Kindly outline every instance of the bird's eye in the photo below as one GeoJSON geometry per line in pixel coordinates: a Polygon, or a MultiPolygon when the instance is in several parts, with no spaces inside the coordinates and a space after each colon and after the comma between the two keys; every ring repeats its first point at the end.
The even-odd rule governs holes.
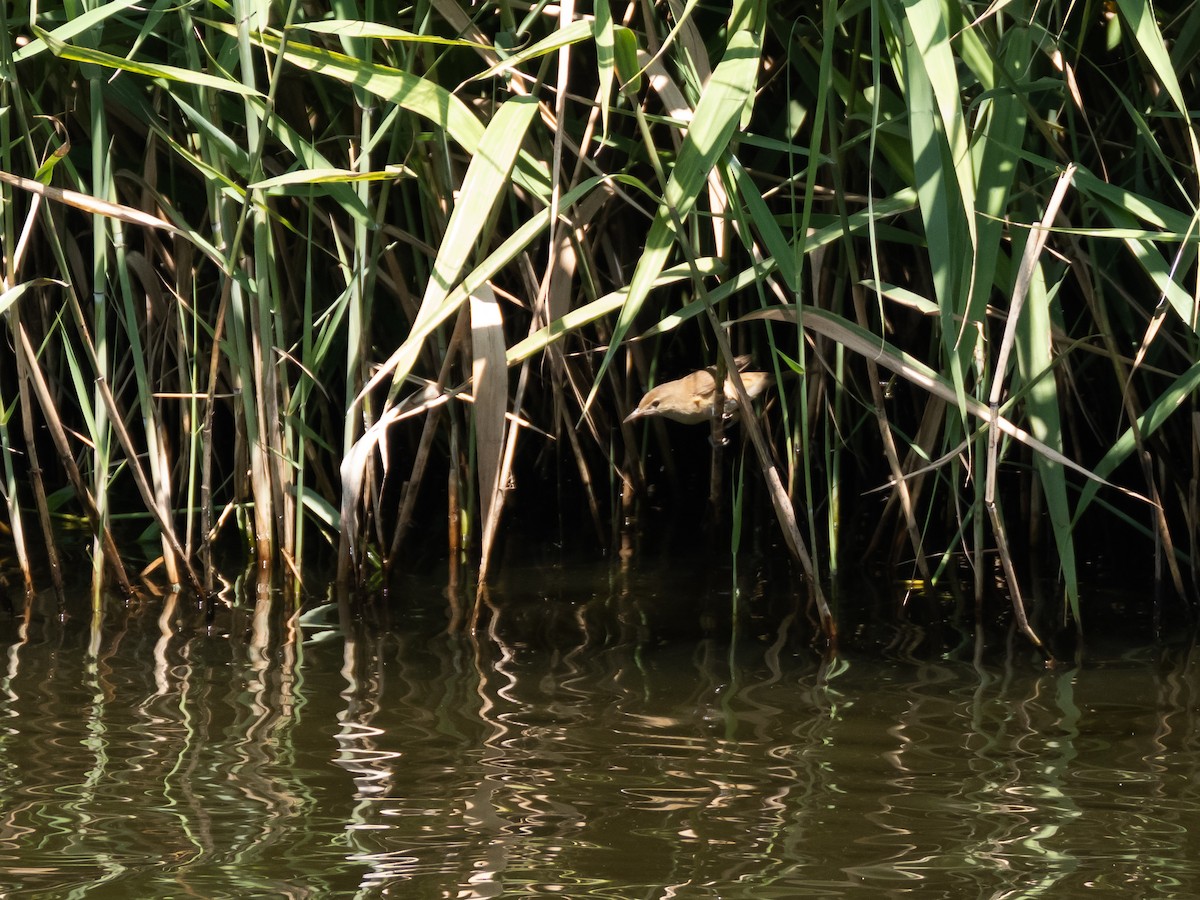
{"type": "Polygon", "coordinates": [[[652,409],[657,409],[661,402],[662,401],[658,399],[654,399],[648,407],[652,409]]]}

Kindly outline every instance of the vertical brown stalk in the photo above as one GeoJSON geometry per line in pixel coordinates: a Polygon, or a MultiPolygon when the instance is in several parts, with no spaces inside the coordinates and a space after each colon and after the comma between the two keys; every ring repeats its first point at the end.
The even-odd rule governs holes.
{"type": "MultiPolygon", "coordinates": [[[[46,552],[51,579],[60,607],[66,604],[59,554],[53,530],[35,438],[32,413],[33,405],[28,386],[32,377],[28,371],[28,363],[24,353],[17,353],[17,361],[22,427],[25,448],[29,463],[29,477],[46,552]]],[[[33,581],[23,539],[18,543],[27,595],[33,594],[33,581]]],[[[15,309],[13,313],[16,330],[24,332],[15,309]]],[[[13,537],[20,536],[19,519],[14,519],[13,537]]]]}
{"type": "Polygon", "coordinates": [[[201,436],[201,470],[200,503],[201,539],[200,556],[204,571],[204,589],[210,596],[215,586],[215,575],[212,556],[212,542],[215,537],[213,519],[212,477],[213,441],[213,420],[220,354],[220,347],[231,289],[232,279],[226,276],[222,282],[222,291],[218,307],[209,359],[207,392],[204,401],[204,415],[201,436]]]}
{"type": "MultiPolygon", "coordinates": [[[[36,363],[36,356],[24,328],[17,323],[18,352],[24,361],[26,373],[36,395],[43,414],[43,420],[52,438],[62,464],[98,540],[105,560],[110,567],[122,594],[127,598],[134,594],[118,550],[106,523],[102,522],[95,500],[86,486],[70,449],[66,431],[60,419],[48,386],[36,363]]],[[[31,407],[26,410],[32,416],[31,407]]]]}

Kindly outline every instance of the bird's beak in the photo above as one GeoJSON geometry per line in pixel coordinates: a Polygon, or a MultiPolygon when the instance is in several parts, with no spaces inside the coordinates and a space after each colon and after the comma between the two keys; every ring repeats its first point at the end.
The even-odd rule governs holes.
{"type": "Polygon", "coordinates": [[[631,422],[636,419],[643,417],[645,413],[641,408],[636,408],[623,419],[623,423],[626,424],[631,422]]]}

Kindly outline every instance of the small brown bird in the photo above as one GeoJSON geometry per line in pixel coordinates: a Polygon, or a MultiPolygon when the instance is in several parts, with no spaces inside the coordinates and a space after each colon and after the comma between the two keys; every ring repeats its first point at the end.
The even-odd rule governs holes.
{"type": "MultiPolygon", "coordinates": [[[[625,422],[649,416],[662,416],[683,424],[698,424],[711,421],[716,395],[715,367],[695,371],[680,379],[658,385],[645,394],[636,408],[625,418],[625,422]]],[[[748,354],[735,359],[745,390],[752,401],[775,382],[770,373],[743,371],[752,361],[748,354]]],[[[736,420],[739,411],[735,388],[727,374],[724,392],[724,416],[736,420]]]]}

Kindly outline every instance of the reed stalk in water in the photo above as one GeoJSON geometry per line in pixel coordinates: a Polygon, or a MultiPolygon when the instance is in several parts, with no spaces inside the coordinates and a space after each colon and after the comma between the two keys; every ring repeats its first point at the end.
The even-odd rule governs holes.
{"type": "MultiPolygon", "coordinates": [[[[1088,528],[1138,541],[1180,594],[1194,593],[1200,452],[1195,433],[1197,139],[1185,98],[1195,94],[1200,46],[1190,25],[1136,0],[1106,6],[1104,24],[1070,3],[991,9],[929,3],[804,8],[739,1],[723,12],[684,3],[535,7],[433,0],[420,13],[238,2],[228,9],[118,3],[0,15],[0,157],[5,277],[0,303],[12,352],[0,358],[0,436],[6,519],[26,580],[38,569],[29,511],[48,533],[55,503],[90,522],[98,578],[121,580],[115,522],[138,522],[118,543],[166,582],[210,589],[215,549],[235,544],[259,567],[302,578],[308,560],[336,555],[345,585],[379,584],[431,541],[463,539],[486,578],[515,514],[619,540],[644,491],[736,495],[743,535],[755,512],[719,449],[697,468],[679,431],[640,433],[622,422],[653,384],[750,356],[775,383],[766,419],[746,423],[773,520],[807,570],[815,602],[862,553],[924,586],[965,573],[982,599],[997,547],[1005,547],[1011,597],[1033,554],[1051,557],[1070,616],[1082,621],[1081,560],[1088,528]]],[[[835,609],[821,606],[822,628],[832,636],[835,609]]]]}

